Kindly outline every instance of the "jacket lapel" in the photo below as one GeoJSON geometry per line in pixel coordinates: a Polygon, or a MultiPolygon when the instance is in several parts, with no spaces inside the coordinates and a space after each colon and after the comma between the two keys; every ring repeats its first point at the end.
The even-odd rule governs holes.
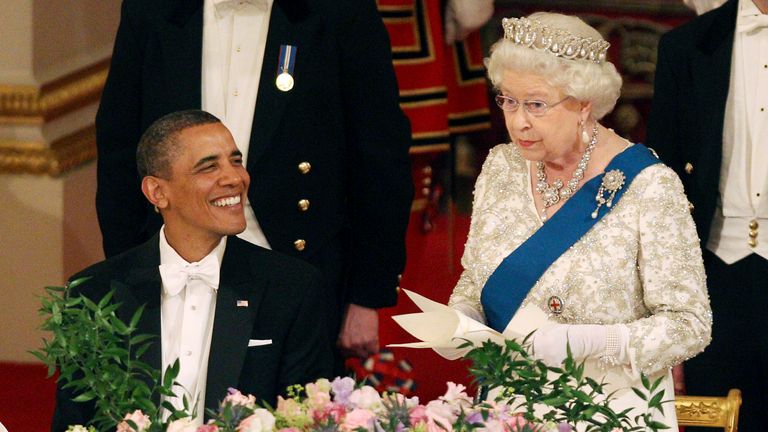
{"type": "MultiPolygon", "coordinates": [[[[714,152],[720,156],[722,149],[723,123],[730,82],[731,62],[738,1],[732,0],[714,13],[718,14],[711,21],[711,25],[708,31],[703,32],[691,65],[691,82],[694,87],[694,101],[689,101],[701,107],[701,127],[708,129],[703,135],[707,141],[701,143],[703,152],[714,152]]],[[[720,157],[713,158],[719,165],[720,157]]]]}
{"type": "Polygon", "coordinates": [[[257,277],[258,271],[255,263],[250,259],[251,255],[243,246],[243,241],[235,237],[229,237],[222,262],[219,287],[217,293],[216,308],[208,366],[205,402],[206,408],[216,408],[219,402],[226,394],[228,387],[237,387],[247,351],[248,344],[260,302],[265,290],[265,281],[263,277],[257,277]]]}
{"type": "MultiPolygon", "coordinates": [[[[135,251],[135,259],[124,283],[113,281],[112,285],[115,289],[115,300],[122,304],[121,311],[121,318],[124,322],[128,323],[138,308],[144,305],[144,309],[135,334],[148,334],[157,336],[142,357],[142,360],[155,370],[161,370],[162,364],[161,325],[161,306],[160,302],[162,283],[158,268],[160,262],[159,251],[159,238],[157,234],[135,251]]],[[[155,384],[147,382],[151,385],[155,384]]]]}
{"type": "Polygon", "coordinates": [[[309,58],[318,20],[307,12],[308,8],[303,0],[275,0],[271,11],[269,27],[263,61],[247,161],[249,172],[253,168],[255,163],[267,149],[277,128],[280,124],[288,102],[300,88],[303,80],[311,79],[305,66],[304,58],[309,58]],[[281,45],[292,45],[297,48],[294,72],[295,86],[291,91],[280,91],[276,86],[279,56],[281,45]]]}

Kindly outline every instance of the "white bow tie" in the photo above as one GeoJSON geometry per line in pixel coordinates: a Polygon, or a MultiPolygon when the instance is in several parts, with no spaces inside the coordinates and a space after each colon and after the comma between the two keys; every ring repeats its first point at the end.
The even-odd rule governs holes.
{"type": "Polygon", "coordinates": [[[228,12],[236,10],[237,7],[244,4],[250,4],[259,8],[263,12],[267,10],[267,4],[266,0],[212,0],[213,2],[214,8],[217,14],[224,14],[228,12]]]}
{"type": "Polygon", "coordinates": [[[751,14],[738,17],[738,21],[737,32],[750,32],[759,29],[764,28],[768,28],[768,14],[751,14]]]}
{"type": "Polygon", "coordinates": [[[161,275],[165,294],[168,296],[174,296],[180,293],[186,287],[188,280],[200,280],[214,290],[218,288],[219,283],[220,269],[218,260],[215,254],[210,254],[200,261],[196,263],[186,264],[163,264],[158,267],[161,275]]]}

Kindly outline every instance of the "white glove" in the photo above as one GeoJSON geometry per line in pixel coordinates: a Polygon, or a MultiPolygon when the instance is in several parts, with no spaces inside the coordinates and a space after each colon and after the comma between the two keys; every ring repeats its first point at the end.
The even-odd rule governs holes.
{"type": "Polygon", "coordinates": [[[620,325],[604,325],[582,324],[576,325],[558,324],[540,328],[533,336],[533,357],[542,361],[550,366],[557,367],[561,366],[567,355],[567,347],[569,343],[573,359],[578,362],[591,358],[598,359],[602,362],[611,365],[623,363],[626,351],[626,337],[620,325]]]}

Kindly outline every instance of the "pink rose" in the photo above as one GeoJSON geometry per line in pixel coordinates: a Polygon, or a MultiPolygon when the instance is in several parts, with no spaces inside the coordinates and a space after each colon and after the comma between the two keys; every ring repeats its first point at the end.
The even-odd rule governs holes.
{"type": "Polygon", "coordinates": [[[341,426],[343,431],[354,431],[359,428],[363,428],[368,431],[374,431],[374,423],[375,415],[372,411],[365,409],[355,409],[347,414],[341,426]]]}
{"type": "Polygon", "coordinates": [[[146,431],[151,424],[149,417],[143,414],[142,410],[135,410],[134,412],[126,415],[122,421],[117,426],[116,432],[142,432],[146,431]],[[128,423],[129,420],[134,422],[138,429],[134,430],[128,423]]]}
{"type": "Polygon", "coordinates": [[[199,426],[196,432],[219,432],[219,427],[213,424],[205,424],[207,425],[203,425],[199,426]]]}
{"type": "Polygon", "coordinates": [[[254,395],[244,395],[238,390],[230,388],[229,393],[224,399],[222,403],[223,404],[238,405],[247,407],[252,409],[256,409],[256,401],[254,395]]]}
{"type": "Polygon", "coordinates": [[[416,425],[428,422],[428,418],[426,414],[426,407],[422,405],[418,405],[411,409],[409,415],[409,419],[412,425],[416,425]]]}
{"type": "Polygon", "coordinates": [[[315,423],[321,423],[325,422],[328,418],[332,418],[334,422],[338,424],[344,416],[347,410],[342,406],[338,404],[327,404],[324,408],[320,409],[315,409],[310,411],[310,416],[315,423]]]}

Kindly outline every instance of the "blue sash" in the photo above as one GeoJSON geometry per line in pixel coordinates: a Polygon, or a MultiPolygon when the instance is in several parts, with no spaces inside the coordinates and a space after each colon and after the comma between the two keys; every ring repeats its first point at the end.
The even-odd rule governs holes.
{"type": "Polygon", "coordinates": [[[647,167],[660,162],[648,148],[641,144],[635,144],[616,156],[604,171],[619,170],[625,175],[624,185],[614,194],[612,207],[601,206],[596,218],[591,217],[597,206],[595,198],[603,180],[604,174],[590,180],[576,193],[540,228],[515,250],[504,259],[491,275],[482,290],[481,300],[489,327],[502,333],[528,293],[546,270],[566,251],[581,238],[604,216],[616,205],[637,174],[647,167]]]}

